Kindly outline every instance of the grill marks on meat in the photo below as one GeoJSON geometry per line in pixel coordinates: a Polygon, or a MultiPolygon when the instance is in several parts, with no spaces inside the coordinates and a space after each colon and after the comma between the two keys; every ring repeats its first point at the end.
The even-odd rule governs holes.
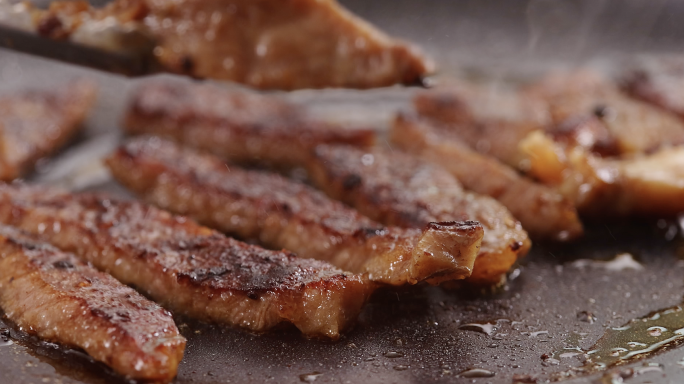
{"type": "Polygon", "coordinates": [[[104,196],[68,193],[35,187],[6,185],[0,187],[0,221],[13,225],[32,233],[110,273],[125,284],[133,284],[170,309],[205,320],[230,324],[256,331],[264,331],[282,322],[291,322],[307,335],[334,338],[355,319],[373,287],[360,277],[344,273],[324,262],[298,258],[289,252],[267,250],[231,239],[191,221],[139,203],[118,201],[104,196]]]}
{"type": "Polygon", "coordinates": [[[476,260],[472,276],[467,281],[474,284],[490,285],[500,283],[513,262],[528,251],[530,244],[527,234],[506,208],[492,198],[465,192],[456,179],[445,169],[409,155],[396,151],[392,152],[378,148],[368,151],[346,146],[321,145],[317,148],[314,156],[308,166],[309,173],[315,184],[330,196],[354,207],[361,213],[386,225],[394,225],[409,228],[422,228],[430,222],[472,220],[480,222],[485,230],[480,252],[476,260]]]}
{"type": "Polygon", "coordinates": [[[412,46],[391,38],[343,8],[335,0],[182,0],[116,0],[99,9],[90,8],[86,2],[56,1],[47,12],[31,9],[34,30],[47,37],[72,41],[118,52],[130,50],[130,45],[135,43],[136,49],[154,56],[164,70],[200,78],[211,78],[233,81],[264,89],[288,89],[336,87],[367,88],[387,86],[399,83],[416,84],[433,70],[433,64],[412,46]]]}
{"type": "Polygon", "coordinates": [[[126,131],[131,134],[153,134],[171,139],[182,144],[207,151],[232,162],[245,163],[263,162],[280,167],[297,166],[306,162],[311,151],[316,145],[324,143],[342,143],[358,146],[371,146],[376,138],[373,130],[359,129],[353,130],[312,119],[299,107],[274,97],[231,91],[208,85],[189,85],[166,83],[148,83],[140,87],[135,94],[125,121],[126,131]]]}
{"type": "Polygon", "coordinates": [[[24,175],[31,170],[39,159],[52,153],[65,144],[77,133],[92,103],[96,91],[92,84],[83,81],[73,83],[56,91],[32,91],[0,98],[0,180],[9,181],[24,175]]]}
{"type": "Polygon", "coordinates": [[[273,174],[243,170],[234,166],[227,167],[225,163],[214,157],[181,148],[170,142],[152,138],[144,138],[128,142],[106,161],[114,176],[125,185],[148,200],[162,208],[193,217],[201,223],[244,238],[257,238],[264,244],[272,248],[284,248],[295,252],[301,257],[325,260],[342,269],[357,273],[367,273],[371,280],[393,285],[412,284],[423,281],[435,284],[442,281],[462,279],[470,275],[483,234],[482,226],[473,222],[430,223],[423,229],[386,228],[307,186],[273,174]]]}
{"type": "Polygon", "coordinates": [[[451,173],[469,190],[495,198],[510,210],[515,217],[520,220],[523,226],[533,237],[550,238],[558,240],[566,240],[576,238],[584,232],[573,202],[551,188],[521,176],[513,169],[492,158],[483,155],[470,148],[456,135],[447,130],[440,129],[428,122],[417,117],[404,114],[397,117],[390,132],[391,141],[400,148],[436,164],[440,164],[451,173]]]}
{"type": "Polygon", "coordinates": [[[89,355],[113,368],[116,372],[129,378],[167,382],[175,377],[178,365],[182,357],[186,341],[179,333],[169,312],[119,282],[109,275],[98,271],[70,254],[38,241],[14,228],[2,225],[0,229],[0,305],[9,319],[22,328],[44,339],[84,349],[89,355]]]}

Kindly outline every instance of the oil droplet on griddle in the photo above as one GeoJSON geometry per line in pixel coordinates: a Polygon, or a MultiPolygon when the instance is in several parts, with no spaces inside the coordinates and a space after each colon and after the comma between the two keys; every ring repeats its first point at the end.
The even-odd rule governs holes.
{"type": "Polygon", "coordinates": [[[459,376],[465,378],[487,378],[494,377],[495,373],[491,371],[485,369],[479,368],[472,368],[467,370],[466,370],[459,373],[459,376]]]}
{"type": "Polygon", "coordinates": [[[299,377],[302,382],[308,383],[312,383],[323,373],[318,372],[314,372],[300,375],[299,377]]]}
{"type": "Polygon", "coordinates": [[[390,351],[384,354],[385,357],[390,358],[399,358],[404,356],[404,354],[400,352],[390,351]]]}
{"type": "Polygon", "coordinates": [[[664,347],[672,348],[684,343],[684,311],[682,306],[675,306],[631,321],[624,326],[616,328],[609,328],[604,335],[587,353],[587,360],[584,367],[590,371],[597,371],[624,364],[647,357],[664,347]]]}
{"type": "Polygon", "coordinates": [[[10,338],[10,333],[8,329],[4,328],[0,328],[0,347],[4,346],[8,346],[14,344],[14,343],[10,338]]]}
{"type": "Polygon", "coordinates": [[[459,326],[459,329],[469,330],[478,332],[490,335],[492,334],[495,328],[496,324],[492,323],[470,323],[459,326]]]}
{"type": "Polygon", "coordinates": [[[580,259],[572,262],[572,266],[580,269],[588,267],[593,268],[599,268],[614,272],[618,272],[626,270],[637,270],[635,271],[643,270],[643,266],[638,262],[634,258],[631,254],[627,253],[617,254],[613,260],[605,261],[586,259],[580,259]]]}

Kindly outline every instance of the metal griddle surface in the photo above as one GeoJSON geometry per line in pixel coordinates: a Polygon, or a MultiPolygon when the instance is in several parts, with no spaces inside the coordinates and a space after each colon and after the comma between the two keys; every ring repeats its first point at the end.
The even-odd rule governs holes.
{"type": "MultiPolygon", "coordinates": [[[[183,318],[176,319],[188,343],[176,383],[295,383],[305,381],[320,383],[512,383],[515,377],[538,377],[541,382],[550,375],[582,364],[578,358],[563,358],[558,365],[543,364],[542,356],[570,347],[589,348],[610,327],[618,327],[635,318],[682,303],[684,292],[684,262],[679,257],[682,240],[677,222],[623,221],[590,226],[586,239],[571,246],[535,244],[532,251],[513,272],[510,283],[500,292],[486,295],[428,287],[378,291],[363,312],[357,326],[336,343],[304,339],[296,330],[288,329],[261,335],[199,323],[183,318]],[[643,270],[608,271],[600,268],[579,268],[571,263],[576,259],[609,259],[622,252],[630,252],[643,264],[643,270]],[[461,378],[458,373],[470,368],[483,368],[496,374],[487,378],[461,378]],[[495,323],[491,334],[474,331],[469,323],[495,323]],[[591,312],[598,320],[589,324],[577,316],[582,311],[591,312]]],[[[681,36],[681,7],[663,0],[648,10],[635,1],[611,2],[565,1],[558,12],[545,1],[512,2],[490,1],[345,1],[351,8],[393,34],[417,41],[438,59],[446,74],[460,73],[462,64],[499,78],[506,71],[530,72],[560,64],[576,65],[589,58],[600,64],[606,56],[619,57],[635,52],[679,50],[675,36],[681,36]]],[[[58,86],[75,77],[87,77],[100,82],[100,96],[82,137],[52,161],[41,165],[33,181],[59,184],[78,189],[98,189],[124,195],[97,160],[116,146],[120,137],[118,126],[128,93],[138,81],[0,50],[0,94],[28,87],[58,86]]],[[[82,354],[29,340],[0,347],[0,383],[119,383],[124,382],[82,354]]],[[[392,88],[368,91],[300,91],[281,96],[310,105],[319,115],[338,120],[363,122],[383,128],[396,109],[407,106],[412,91],[392,88]]],[[[625,382],[684,383],[684,348],[666,351],[625,367],[640,367],[644,362],[662,364],[658,367],[625,382]]],[[[602,380],[600,374],[571,380],[574,384],[602,380]]]]}

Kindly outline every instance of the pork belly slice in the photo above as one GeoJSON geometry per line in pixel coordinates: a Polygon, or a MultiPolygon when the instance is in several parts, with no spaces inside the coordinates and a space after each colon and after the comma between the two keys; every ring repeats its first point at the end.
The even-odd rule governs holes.
{"type": "Polygon", "coordinates": [[[429,223],[424,229],[387,228],[363,216],[308,186],[270,173],[244,170],[234,166],[229,167],[216,157],[181,148],[171,142],[152,138],[143,138],[130,141],[108,158],[107,163],[115,178],[142,197],[160,207],[191,217],[208,226],[245,238],[254,238],[271,248],[283,248],[296,252],[298,256],[328,261],[341,269],[356,273],[366,273],[371,280],[391,285],[414,284],[424,281],[434,284],[447,280],[457,280],[470,276],[483,234],[481,224],[470,222],[429,223]]]}
{"type": "Polygon", "coordinates": [[[534,237],[561,240],[575,239],[583,234],[583,228],[573,203],[550,187],[540,184],[520,175],[513,169],[491,157],[485,156],[473,150],[460,140],[460,136],[443,129],[439,129],[429,122],[414,115],[400,114],[395,120],[390,132],[391,142],[400,148],[435,164],[441,165],[455,176],[466,189],[495,198],[507,208],[522,224],[523,228],[534,237]]]}
{"type": "Polygon", "coordinates": [[[483,154],[492,156],[517,169],[523,159],[516,146],[510,144],[519,142],[531,131],[543,129],[551,123],[546,104],[534,98],[523,95],[503,86],[479,85],[463,82],[459,82],[443,87],[417,93],[413,100],[414,107],[421,118],[457,137],[471,148],[483,154]]]}
{"type": "Polygon", "coordinates": [[[594,72],[582,70],[581,71],[552,74],[529,86],[526,90],[526,94],[544,101],[548,104],[552,120],[557,129],[571,131],[582,125],[593,125],[592,134],[585,133],[577,136],[578,144],[599,155],[625,155],[652,152],[667,146],[684,144],[684,123],[673,114],[643,102],[632,99],[621,93],[616,84],[609,81],[594,72]]]}
{"type": "Polygon", "coordinates": [[[472,275],[466,281],[475,285],[497,285],[505,279],[505,274],[518,258],[527,253],[531,244],[527,234],[520,224],[505,207],[492,198],[464,191],[461,185],[446,169],[405,153],[377,148],[366,150],[345,146],[323,145],[317,148],[307,169],[314,183],[331,197],[346,203],[365,215],[386,225],[393,225],[408,228],[423,228],[430,222],[474,220],[481,223],[485,231],[480,251],[476,260],[472,275]]]}
{"type": "Polygon", "coordinates": [[[306,335],[339,338],[339,332],[354,321],[373,288],[364,278],[338,270],[325,262],[298,258],[290,252],[268,250],[234,240],[185,218],[136,202],[125,202],[101,195],[68,193],[51,189],[17,185],[0,185],[0,221],[19,227],[91,263],[99,269],[107,271],[123,283],[134,285],[167,308],[207,321],[230,324],[254,331],[265,331],[282,322],[291,322],[306,335]]]}
{"type": "Polygon", "coordinates": [[[681,119],[684,119],[684,58],[680,55],[656,56],[645,60],[641,60],[624,74],[621,83],[622,89],[631,96],[675,114],[681,119]]]}
{"type": "Polygon", "coordinates": [[[65,144],[77,133],[93,102],[96,91],[95,87],[92,83],[84,81],[76,81],[53,91],[27,91],[0,97],[0,180],[8,181],[26,175],[40,158],[50,155],[65,144]]]}
{"type": "MultiPolygon", "coordinates": [[[[135,52],[152,56],[164,70],[200,78],[210,78],[233,81],[264,89],[287,89],[336,87],[369,88],[403,84],[416,84],[433,71],[433,64],[413,46],[388,36],[342,7],[334,0],[116,0],[100,8],[92,8],[86,1],[55,1],[44,11],[29,6],[11,19],[25,21],[16,26],[50,38],[64,40],[117,52],[135,52]]],[[[5,13],[14,11],[10,6],[5,13]]]]}
{"type": "Polygon", "coordinates": [[[169,382],[175,377],[179,363],[183,356],[186,341],[179,333],[169,312],[107,274],[98,271],[69,253],[63,252],[12,227],[0,225],[0,306],[8,318],[22,329],[43,339],[73,347],[81,348],[96,360],[104,363],[120,374],[128,378],[161,382],[169,382]]]}
{"type": "Polygon", "coordinates": [[[610,158],[602,158],[582,147],[556,141],[551,137],[541,132],[534,132],[520,144],[530,155],[530,172],[575,202],[582,215],[594,217],[640,215],[674,216],[684,210],[684,147],[667,147],[650,154],[637,154],[624,159],[610,158]]]}
{"type": "Polygon", "coordinates": [[[168,138],[185,145],[208,151],[230,162],[245,163],[264,163],[283,168],[298,166],[304,163],[315,146],[324,143],[341,143],[363,147],[372,145],[376,139],[374,131],[367,129],[350,129],[311,118],[303,108],[273,96],[258,95],[241,91],[229,90],[209,85],[186,85],[178,83],[151,82],[141,85],[134,94],[124,124],[128,134],[152,134],[168,138]]]}

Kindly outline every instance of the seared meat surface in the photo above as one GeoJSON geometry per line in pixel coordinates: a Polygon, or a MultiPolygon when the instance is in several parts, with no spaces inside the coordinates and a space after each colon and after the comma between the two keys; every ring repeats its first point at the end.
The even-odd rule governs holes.
{"type": "Polygon", "coordinates": [[[134,95],[125,122],[125,130],[131,134],[153,134],[168,138],[183,144],[210,152],[226,160],[242,163],[264,162],[280,167],[297,166],[304,163],[314,146],[324,143],[342,143],[360,146],[371,146],[376,138],[373,130],[359,129],[354,130],[313,119],[301,108],[272,96],[266,96],[222,89],[209,85],[187,85],[168,83],[149,83],[141,86],[134,95]]]}
{"type": "Polygon", "coordinates": [[[681,118],[679,119],[684,119],[684,61],[680,55],[675,56],[657,57],[639,62],[635,68],[631,68],[622,80],[622,87],[629,95],[675,114],[681,118]]]}
{"type": "Polygon", "coordinates": [[[93,358],[106,364],[118,373],[131,379],[152,380],[159,382],[168,382],[174,378],[185,347],[186,341],[179,333],[169,312],[107,274],[98,271],[69,253],[63,252],[14,228],[2,225],[0,229],[0,306],[8,318],[23,329],[44,339],[83,349],[93,358]]]}
{"type": "Polygon", "coordinates": [[[33,24],[19,26],[53,39],[69,39],[74,42],[116,51],[141,51],[153,56],[164,70],[200,78],[210,78],[233,81],[264,89],[287,89],[335,87],[366,88],[418,83],[433,70],[433,64],[412,46],[391,38],[349,12],[333,0],[116,0],[96,10],[84,1],[58,1],[51,4],[49,10],[28,9],[33,24]]]}
{"type": "Polygon", "coordinates": [[[205,320],[230,324],[256,331],[264,331],[282,322],[291,322],[308,336],[339,337],[339,332],[353,322],[373,288],[365,279],[341,271],[324,262],[298,258],[289,252],[268,250],[234,240],[185,218],[136,202],[119,201],[106,196],[87,194],[73,194],[37,187],[6,185],[0,187],[0,221],[32,233],[62,249],[71,252],[100,269],[108,272],[125,284],[133,284],[154,299],[172,310],[205,320]]]}
{"type": "Polygon", "coordinates": [[[581,126],[586,133],[579,135],[578,144],[601,155],[619,155],[650,152],[672,145],[684,144],[684,123],[670,113],[646,103],[631,99],[620,92],[617,86],[595,73],[587,71],[552,74],[528,87],[526,94],[544,101],[548,104],[553,123],[558,129],[571,132],[581,126]],[[587,129],[587,125],[595,127],[587,129]]]}
{"type": "Polygon", "coordinates": [[[578,237],[584,232],[573,202],[550,187],[537,183],[520,175],[513,169],[495,159],[476,152],[462,141],[460,136],[448,130],[438,128],[432,123],[412,115],[402,114],[397,117],[390,132],[391,141],[401,149],[414,154],[435,164],[441,165],[455,176],[466,189],[495,198],[505,206],[522,223],[523,227],[534,237],[567,240],[578,237]]]}
{"type": "Polygon", "coordinates": [[[68,142],[78,131],[92,103],[96,91],[92,84],[85,82],[75,82],[55,91],[27,91],[22,93],[0,97],[0,180],[8,181],[22,176],[33,169],[34,165],[39,159],[52,153],[68,142]]]}
{"type": "Polygon", "coordinates": [[[524,96],[505,88],[464,83],[459,83],[444,87],[418,93],[413,100],[417,113],[424,119],[455,136],[473,149],[485,155],[490,155],[516,168],[521,166],[520,161],[524,159],[520,154],[515,144],[524,138],[529,132],[545,128],[550,122],[550,117],[545,104],[534,98],[524,96]]]}
{"type": "Polygon", "coordinates": [[[527,253],[530,243],[527,234],[506,208],[492,198],[465,192],[459,182],[445,169],[404,153],[380,149],[364,150],[347,146],[320,145],[308,165],[309,173],[314,183],[330,196],[354,207],[361,213],[384,224],[410,228],[423,228],[431,222],[474,220],[480,222],[485,230],[480,252],[476,260],[472,276],[467,281],[474,284],[489,285],[500,283],[508,270],[518,257],[527,253]]]}
{"type": "Polygon", "coordinates": [[[181,148],[170,142],[154,138],[141,138],[127,143],[108,159],[107,163],[115,178],[150,202],[177,213],[190,216],[204,224],[244,238],[256,238],[271,248],[284,248],[295,252],[301,257],[325,260],[344,270],[359,273],[367,273],[371,280],[393,285],[412,284],[423,281],[435,283],[469,277],[484,233],[480,224],[471,222],[430,223],[423,229],[388,228],[361,215],[340,203],[305,185],[270,173],[243,170],[235,166],[228,166],[217,158],[181,148]]]}

